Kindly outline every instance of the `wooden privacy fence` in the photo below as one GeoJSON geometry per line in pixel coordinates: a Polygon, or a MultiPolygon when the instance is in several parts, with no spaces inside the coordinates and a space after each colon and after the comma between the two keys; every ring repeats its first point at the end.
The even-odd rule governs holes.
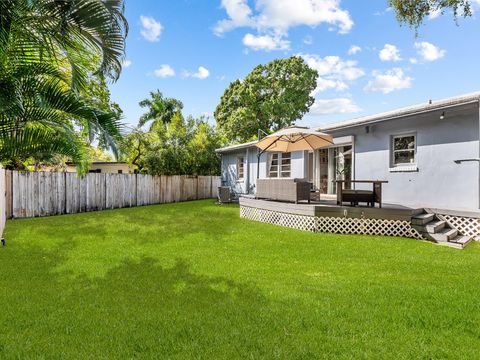
{"type": "Polygon", "coordinates": [[[89,173],[80,177],[75,173],[5,171],[6,203],[6,218],[21,218],[57,215],[136,206],[186,201],[213,198],[217,196],[217,189],[220,184],[220,176],[155,176],[140,174],[89,173]]]}

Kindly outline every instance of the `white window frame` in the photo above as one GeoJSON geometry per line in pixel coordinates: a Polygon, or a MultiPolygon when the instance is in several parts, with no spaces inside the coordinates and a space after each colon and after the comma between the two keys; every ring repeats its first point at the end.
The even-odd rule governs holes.
{"type": "Polygon", "coordinates": [[[266,166],[267,166],[266,172],[267,178],[291,178],[292,170],[292,154],[291,152],[287,153],[276,152],[274,153],[268,153],[266,166]],[[277,176],[271,176],[272,159],[275,155],[277,156],[277,160],[276,171],[272,171],[277,174],[275,175],[277,176]],[[289,164],[290,168],[287,172],[287,170],[282,170],[283,163],[282,165],[283,160],[288,158],[290,160],[289,164]],[[283,173],[288,174],[288,176],[282,176],[283,173]]]}
{"type": "Polygon", "coordinates": [[[403,133],[399,134],[391,135],[390,140],[390,169],[393,171],[401,169],[416,170],[417,168],[417,134],[414,132],[407,133],[403,133]],[[414,149],[395,150],[395,139],[406,137],[412,137],[413,135],[414,141],[414,149]],[[413,151],[413,162],[409,163],[403,163],[395,164],[395,153],[403,151],[413,151]]]}
{"type": "Polygon", "coordinates": [[[245,172],[245,156],[243,155],[239,155],[236,160],[237,172],[237,179],[238,181],[242,181],[244,180],[245,172]],[[242,174],[240,177],[240,164],[242,164],[242,174]]]}

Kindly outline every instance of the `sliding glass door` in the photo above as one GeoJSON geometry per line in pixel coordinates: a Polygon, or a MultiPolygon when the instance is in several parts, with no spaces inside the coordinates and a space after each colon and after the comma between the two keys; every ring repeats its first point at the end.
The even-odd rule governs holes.
{"type": "Polygon", "coordinates": [[[352,179],[353,156],[352,158],[352,145],[345,145],[347,146],[330,147],[332,148],[316,150],[313,157],[314,169],[314,177],[313,182],[317,190],[322,194],[336,194],[336,184],[335,180],[346,180],[345,187],[350,189],[352,184],[348,181],[352,179]]]}

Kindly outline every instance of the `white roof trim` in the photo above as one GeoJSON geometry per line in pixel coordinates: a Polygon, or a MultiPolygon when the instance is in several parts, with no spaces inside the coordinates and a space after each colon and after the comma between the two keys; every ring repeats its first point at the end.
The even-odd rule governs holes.
{"type": "Polygon", "coordinates": [[[230,146],[214,150],[218,153],[225,153],[248,148],[252,147],[258,142],[257,140],[249,142],[230,146]]]}
{"type": "Polygon", "coordinates": [[[389,120],[413,115],[421,113],[444,109],[449,107],[463,105],[470,103],[480,102],[480,92],[476,92],[460,96],[419,104],[390,111],[346,121],[327,125],[317,128],[320,131],[327,131],[343,129],[369,123],[389,120]]]}

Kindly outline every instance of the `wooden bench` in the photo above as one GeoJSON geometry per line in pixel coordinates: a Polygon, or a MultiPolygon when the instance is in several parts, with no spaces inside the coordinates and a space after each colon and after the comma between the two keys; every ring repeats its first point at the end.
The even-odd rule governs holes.
{"type": "Polygon", "coordinates": [[[367,203],[368,206],[374,207],[377,202],[380,209],[382,206],[382,184],[387,183],[389,181],[373,180],[335,180],[337,187],[337,205],[343,205],[343,202],[349,202],[353,206],[357,206],[361,202],[367,203]],[[344,189],[344,184],[348,182],[349,183],[371,183],[373,188],[369,190],[344,189]]]}

